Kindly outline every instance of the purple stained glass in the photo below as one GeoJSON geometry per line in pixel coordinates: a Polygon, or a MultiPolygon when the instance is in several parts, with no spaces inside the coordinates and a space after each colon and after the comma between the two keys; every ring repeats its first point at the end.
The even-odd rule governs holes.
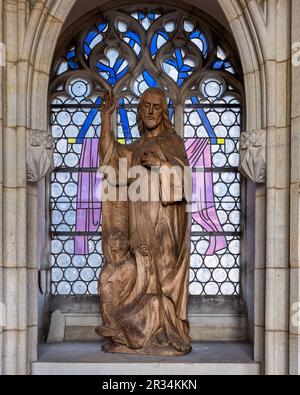
{"type": "MultiPolygon", "coordinates": [[[[99,227],[101,219],[101,203],[100,199],[101,187],[101,179],[99,173],[84,171],[79,174],[76,210],[76,232],[96,232],[99,227]]],[[[99,157],[98,153],[99,149],[99,138],[91,138],[89,139],[84,139],[80,164],[80,168],[83,169],[95,168],[99,166],[99,157]]],[[[75,237],[75,254],[80,255],[87,255],[89,252],[89,237],[85,235],[75,237]]]]}
{"type": "MultiPolygon", "coordinates": [[[[185,139],[185,145],[190,163],[192,168],[199,171],[193,172],[193,193],[196,201],[193,201],[192,212],[193,219],[208,232],[223,232],[222,226],[219,220],[215,204],[213,185],[213,180],[211,171],[206,171],[212,168],[212,159],[211,147],[209,138],[205,138],[201,139],[185,139]]],[[[227,244],[225,236],[221,235],[219,236],[210,236],[209,244],[205,254],[208,256],[213,256],[216,252],[226,248],[227,244]]]]}

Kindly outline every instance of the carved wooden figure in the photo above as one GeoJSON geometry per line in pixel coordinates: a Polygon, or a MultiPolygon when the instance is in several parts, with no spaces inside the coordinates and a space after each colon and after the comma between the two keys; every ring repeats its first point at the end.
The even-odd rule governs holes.
{"type": "Polygon", "coordinates": [[[177,175],[189,165],[183,141],[172,128],[168,113],[165,93],[158,88],[151,88],[144,93],[138,107],[138,124],[141,138],[131,144],[121,145],[115,139],[111,129],[111,116],[115,109],[115,99],[106,93],[101,110],[102,128],[100,143],[100,155],[103,168],[110,166],[115,170],[117,175],[115,185],[119,191],[125,188],[127,192],[137,179],[129,176],[127,185],[121,182],[121,174],[125,169],[119,165],[119,159],[126,159],[128,169],[138,166],[142,167],[147,199],[136,200],[129,197],[128,201],[103,201],[103,243],[105,262],[99,281],[100,304],[103,323],[96,331],[106,339],[103,349],[109,352],[118,352],[163,355],[183,355],[191,351],[189,334],[188,311],[188,282],[190,251],[190,220],[186,208],[188,197],[188,190],[183,182],[179,182],[177,175]],[[160,174],[157,185],[158,199],[153,199],[153,185],[147,190],[148,181],[152,172],[158,174],[161,168],[170,170],[169,180],[170,190],[165,185],[160,174]]]}

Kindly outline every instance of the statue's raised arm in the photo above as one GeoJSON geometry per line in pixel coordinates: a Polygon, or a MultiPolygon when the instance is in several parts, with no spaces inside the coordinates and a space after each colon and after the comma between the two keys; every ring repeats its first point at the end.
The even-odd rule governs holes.
{"type": "Polygon", "coordinates": [[[115,109],[115,98],[107,92],[104,96],[102,108],[102,127],[100,157],[108,187],[116,187],[116,193],[111,195],[113,200],[102,199],[102,226],[103,248],[106,265],[103,270],[100,302],[104,329],[97,331],[107,339],[103,350],[110,352],[119,352],[155,355],[183,355],[191,351],[189,334],[188,311],[189,263],[190,255],[190,219],[186,207],[186,189],[183,177],[185,168],[189,165],[183,140],[173,129],[168,110],[167,97],[162,89],[152,88],[145,91],[137,107],[137,122],[140,138],[133,138],[133,142],[124,145],[116,141],[111,130],[111,116],[115,109]],[[112,234],[120,235],[116,238],[113,248],[115,252],[111,254],[109,241],[112,234]],[[121,234],[125,235],[122,242],[117,240],[121,234]],[[120,267],[114,271],[114,267],[119,261],[120,267]],[[135,251],[135,258],[131,255],[130,251],[135,251]]]}
{"type": "Polygon", "coordinates": [[[104,94],[101,107],[101,125],[100,148],[100,153],[101,157],[104,157],[109,148],[114,137],[111,131],[111,117],[114,112],[116,107],[116,103],[114,95],[107,90],[104,94]]]}

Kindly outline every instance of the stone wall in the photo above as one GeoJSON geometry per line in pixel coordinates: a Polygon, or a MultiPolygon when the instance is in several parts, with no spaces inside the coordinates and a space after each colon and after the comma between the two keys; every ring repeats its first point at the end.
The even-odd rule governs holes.
{"type": "MultiPolygon", "coordinates": [[[[299,230],[299,168],[300,66],[291,66],[291,52],[292,44],[300,41],[300,31],[299,24],[300,0],[216,0],[222,8],[234,35],[243,65],[246,92],[247,126],[241,145],[241,170],[257,184],[255,192],[255,251],[252,265],[254,269],[254,334],[255,360],[261,362],[266,374],[276,374],[299,373],[299,310],[300,295],[299,230]]],[[[0,276],[0,302],[6,306],[6,323],[0,330],[0,371],[4,374],[29,374],[31,369],[31,362],[37,359],[38,291],[38,269],[41,263],[41,253],[39,249],[38,222],[39,205],[37,183],[51,166],[49,162],[49,136],[47,106],[47,94],[50,68],[54,51],[61,31],[75,0],[0,0],[0,40],[6,46],[6,62],[0,69],[0,208],[1,251],[0,276]]],[[[201,5],[201,0],[197,0],[194,5],[201,5]]]]}
{"type": "Polygon", "coordinates": [[[292,0],[292,22],[291,20],[292,29],[291,36],[294,49],[292,67],[292,88],[291,111],[291,167],[290,190],[290,216],[291,220],[290,227],[290,329],[289,334],[290,342],[289,365],[291,374],[300,374],[300,293],[300,27],[299,23],[300,13],[300,2],[296,0],[292,0]]]}

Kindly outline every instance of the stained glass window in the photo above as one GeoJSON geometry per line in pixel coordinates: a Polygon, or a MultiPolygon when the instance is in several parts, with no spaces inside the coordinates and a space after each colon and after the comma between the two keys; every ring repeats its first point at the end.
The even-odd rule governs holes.
{"type": "Polygon", "coordinates": [[[207,295],[239,295],[241,211],[240,175],[238,171],[240,123],[241,107],[239,100],[230,92],[223,92],[228,87],[216,76],[206,78],[201,81],[200,90],[201,96],[193,96],[187,99],[185,104],[184,135],[186,147],[192,168],[196,200],[194,204],[192,219],[192,244],[190,290],[192,294],[203,293],[207,295]]]}
{"type": "Polygon", "coordinates": [[[74,32],[53,65],[50,90],[50,120],[55,146],[54,158],[55,169],[51,175],[50,219],[51,225],[52,293],[58,295],[97,295],[97,281],[103,262],[101,234],[101,179],[97,171],[99,166],[100,107],[104,89],[112,90],[117,98],[118,107],[115,115],[116,137],[120,143],[127,144],[139,138],[136,116],[139,99],[148,87],[159,87],[164,90],[168,99],[169,114],[175,130],[183,137],[193,174],[193,192],[190,277],[190,295],[238,295],[240,291],[241,219],[241,176],[238,170],[243,95],[240,69],[231,44],[215,32],[214,27],[196,15],[188,15],[182,10],[154,6],[140,9],[135,6],[95,15],[89,26],[74,32]]]}

